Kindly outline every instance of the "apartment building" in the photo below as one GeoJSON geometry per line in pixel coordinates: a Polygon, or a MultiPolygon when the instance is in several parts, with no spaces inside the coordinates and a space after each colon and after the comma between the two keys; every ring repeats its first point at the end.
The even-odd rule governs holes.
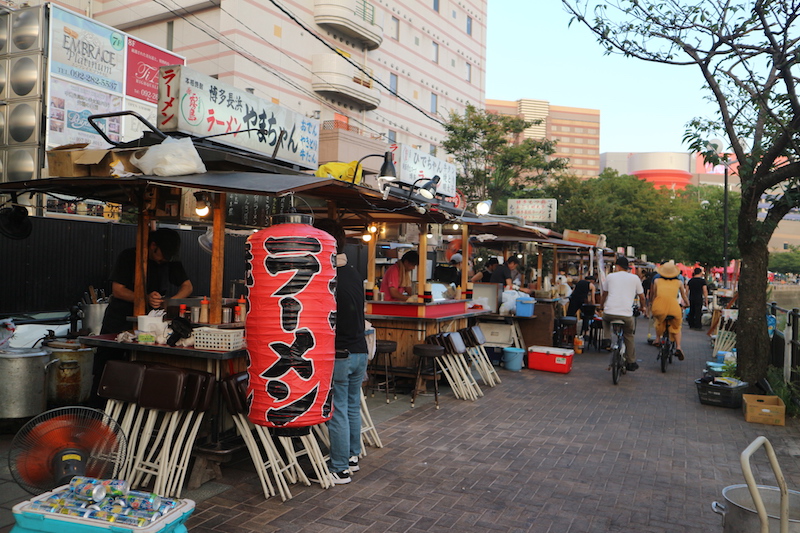
{"type": "MultiPolygon", "coordinates": [[[[485,94],[486,27],[487,0],[267,0],[256,2],[241,0],[89,0],[64,0],[57,3],[187,58],[187,65],[194,70],[321,121],[319,163],[354,160],[371,153],[381,153],[395,142],[444,158],[440,145],[445,135],[441,124],[451,110],[462,111],[467,103],[483,102],[485,94]]],[[[376,172],[382,163],[378,157],[364,160],[365,170],[376,172]]]]}
{"type": "Polygon", "coordinates": [[[546,138],[557,142],[555,157],[569,159],[569,171],[582,178],[597,177],[601,171],[599,150],[600,128],[600,110],[550,105],[548,101],[541,100],[521,99],[516,101],[494,100],[486,100],[486,109],[500,114],[520,116],[528,121],[542,121],[524,131],[524,138],[542,139],[546,138]]]}

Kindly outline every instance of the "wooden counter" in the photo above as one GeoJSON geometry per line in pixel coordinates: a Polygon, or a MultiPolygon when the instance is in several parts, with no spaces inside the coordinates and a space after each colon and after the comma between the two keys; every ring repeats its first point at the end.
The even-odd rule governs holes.
{"type": "Polygon", "coordinates": [[[446,331],[457,331],[468,326],[468,319],[486,314],[490,311],[484,309],[474,310],[467,309],[467,304],[472,302],[464,300],[450,300],[443,303],[454,303],[457,305],[448,306],[438,302],[429,304],[398,302],[371,302],[373,312],[368,312],[365,318],[371,322],[376,331],[378,339],[397,341],[397,349],[393,356],[394,367],[416,368],[417,360],[413,353],[413,345],[424,343],[427,336],[446,331]],[[376,310],[383,311],[376,314],[376,310]],[[373,304],[386,304],[376,306],[373,304]]]}

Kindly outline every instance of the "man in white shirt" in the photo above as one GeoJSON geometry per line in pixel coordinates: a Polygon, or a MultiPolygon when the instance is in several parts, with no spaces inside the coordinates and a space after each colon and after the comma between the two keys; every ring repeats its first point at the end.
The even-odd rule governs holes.
{"type": "Polygon", "coordinates": [[[626,257],[621,256],[616,259],[615,266],[615,271],[607,276],[600,302],[603,315],[604,344],[610,347],[611,329],[610,321],[615,320],[621,320],[625,323],[623,327],[624,335],[625,352],[627,363],[625,368],[629,371],[634,371],[639,368],[636,362],[634,339],[635,329],[635,319],[633,315],[633,307],[634,301],[638,296],[640,308],[644,308],[645,303],[643,288],[639,277],[629,272],[629,264],[626,257]]]}

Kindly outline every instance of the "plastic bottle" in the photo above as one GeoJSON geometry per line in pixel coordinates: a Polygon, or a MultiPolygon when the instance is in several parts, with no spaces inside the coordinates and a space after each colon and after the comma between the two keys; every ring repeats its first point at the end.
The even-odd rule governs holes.
{"type": "Polygon", "coordinates": [[[199,323],[208,323],[209,317],[209,302],[205,295],[201,301],[199,323]]]}
{"type": "Polygon", "coordinates": [[[243,295],[239,297],[237,302],[237,306],[241,308],[238,314],[239,318],[233,321],[238,322],[244,323],[246,318],[247,310],[247,301],[243,295]]]}
{"type": "Polygon", "coordinates": [[[237,323],[243,322],[243,318],[241,309],[242,309],[240,305],[236,305],[234,308],[234,322],[237,323]]]}
{"type": "Polygon", "coordinates": [[[188,318],[187,315],[187,308],[186,304],[180,304],[179,307],[179,314],[178,316],[182,318],[188,318]]]}

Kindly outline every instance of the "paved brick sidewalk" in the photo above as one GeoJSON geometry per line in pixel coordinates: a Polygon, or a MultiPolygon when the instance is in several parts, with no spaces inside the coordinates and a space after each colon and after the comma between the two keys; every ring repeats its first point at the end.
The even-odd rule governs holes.
{"type": "MultiPolygon", "coordinates": [[[[767,435],[775,448],[790,489],[800,487],[799,445],[800,425],[793,419],[784,427],[747,424],[739,410],[700,405],[694,383],[712,349],[704,333],[686,330],[684,348],[688,359],[675,363],[662,375],[655,359],[655,349],[645,343],[647,323],[640,318],[637,351],[641,369],[623,376],[618,386],[612,385],[607,366],[608,354],[591,351],[577,357],[569,375],[524,370],[518,373],[501,371],[503,383],[475,402],[458,401],[446,394],[438,411],[430,405],[407,411],[378,425],[385,448],[369,450],[351,484],[328,489],[292,486],[295,498],[283,504],[279,499],[265,500],[250,462],[243,460],[223,468],[223,478],[207,485],[220,493],[200,502],[188,523],[190,531],[201,533],[328,531],[456,532],[479,531],[576,533],[581,532],[679,532],[722,531],[721,518],[709,508],[725,486],[744,482],[738,455],[757,435],[767,435]]],[[[753,458],[758,482],[775,485],[763,452],[753,458]]]]}

